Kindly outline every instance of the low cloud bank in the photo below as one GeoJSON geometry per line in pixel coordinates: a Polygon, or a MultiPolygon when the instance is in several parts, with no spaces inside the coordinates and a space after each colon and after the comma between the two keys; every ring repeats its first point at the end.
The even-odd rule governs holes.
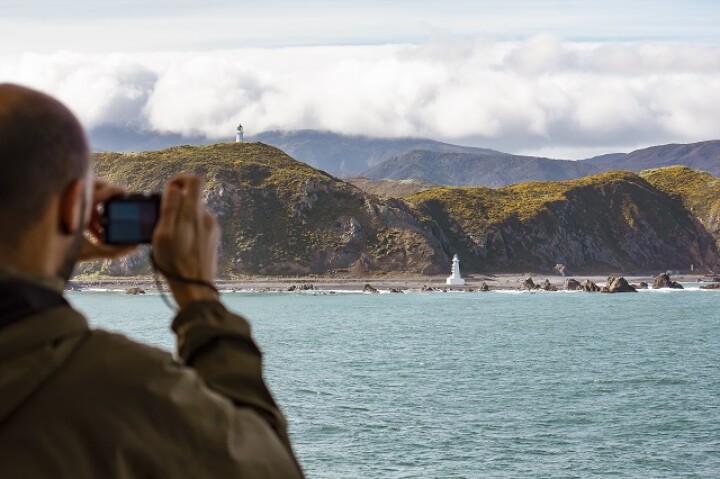
{"type": "Polygon", "coordinates": [[[64,52],[48,55],[28,54],[0,59],[0,80],[26,84],[58,96],[70,105],[89,129],[111,125],[145,131],[206,136],[213,139],[231,138],[238,121],[243,123],[249,135],[272,129],[323,129],[341,133],[392,137],[418,136],[504,148],[508,151],[571,151],[629,148],[647,144],[696,141],[718,137],[720,122],[720,46],[640,43],[579,44],[563,42],[551,35],[539,35],[520,43],[470,42],[444,37],[423,45],[304,47],[181,53],[95,55],[64,52]]]}

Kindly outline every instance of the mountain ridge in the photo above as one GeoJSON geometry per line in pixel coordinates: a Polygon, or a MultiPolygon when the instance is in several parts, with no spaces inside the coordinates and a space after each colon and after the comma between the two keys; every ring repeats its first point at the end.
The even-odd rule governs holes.
{"type": "MultiPolygon", "coordinates": [[[[639,175],[631,172],[611,172],[563,182],[529,182],[496,189],[480,187],[444,187],[425,190],[402,199],[377,197],[329,174],[298,161],[274,147],[258,143],[229,143],[196,147],[186,146],[144,153],[99,153],[95,155],[97,176],[126,185],[130,191],[158,191],[172,175],[187,171],[202,176],[206,183],[205,200],[222,225],[219,271],[226,278],[248,275],[302,275],[445,274],[453,254],[459,254],[467,273],[548,271],[557,263],[564,263],[574,272],[653,271],[687,268],[691,262],[699,272],[719,270],[720,220],[720,179],[683,166],[649,170],[639,175]]],[[[96,263],[85,267],[84,272],[123,275],[151,273],[145,251],[123,261],[96,263]]]]}

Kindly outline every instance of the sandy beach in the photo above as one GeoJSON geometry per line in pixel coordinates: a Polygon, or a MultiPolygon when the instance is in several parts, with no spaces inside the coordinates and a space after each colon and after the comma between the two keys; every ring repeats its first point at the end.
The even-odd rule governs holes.
{"type": "MultiPolygon", "coordinates": [[[[447,276],[421,276],[394,278],[380,277],[352,278],[312,277],[261,277],[244,279],[218,280],[217,285],[221,291],[240,291],[277,292],[297,290],[342,291],[362,291],[367,284],[379,291],[421,291],[425,289],[456,291],[478,291],[484,282],[491,290],[518,290],[526,278],[532,278],[536,284],[547,280],[560,290],[564,290],[564,284],[567,279],[573,278],[581,282],[587,279],[603,287],[609,275],[581,275],[564,277],[557,275],[529,274],[470,275],[465,277],[466,286],[448,286],[445,282],[447,276]]],[[[154,278],[149,277],[99,277],[89,278],[79,277],[70,281],[68,289],[77,290],[99,289],[125,291],[132,288],[139,288],[144,291],[152,292],[157,290],[154,278]]],[[[710,282],[712,277],[701,275],[678,275],[671,278],[681,283],[710,282]]],[[[643,282],[652,285],[655,275],[651,274],[624,276],[629,283],[637,285],[643,282]]]]}

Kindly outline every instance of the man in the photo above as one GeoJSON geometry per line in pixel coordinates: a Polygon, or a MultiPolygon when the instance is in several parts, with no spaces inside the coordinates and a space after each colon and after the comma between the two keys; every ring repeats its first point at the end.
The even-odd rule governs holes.
{"type": "Polygon", "coordinates": [[[133,342],[121,335],[90,329],[82,315],[65,303],[61,293],[77,261],[119,257],[133,250],[101,244],[97,206],[123,189],[94,180],[85,134],[75,117],[59,102],[39,92],[5,83],[0,86],[0,334],[0,475],[4,478],[48,477],[147,478],[302,477],[302,473],[292,451],[284,419],[262,379],[261,357],[244,319],[224,309],[213,286],[219,235],[217,223],[201,202],[202,186],[197,176],[181,176],[171,181],[163,195],[159,221],[153,237],[153,253],[159,268],[167,273],[170,289],[180,309],[171,326],[177,336],[179,361],[166,352],[133,342]]]}

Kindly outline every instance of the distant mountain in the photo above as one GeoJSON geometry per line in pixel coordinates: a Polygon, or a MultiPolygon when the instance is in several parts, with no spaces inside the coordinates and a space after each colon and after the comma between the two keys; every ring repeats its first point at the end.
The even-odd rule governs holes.
{"type": "Polygon", "coordinates": [[[557,160],[500,153],[479,155],[470,153],[449,153],[421,150],[414,151],[396,156],[363,172],[361,176],[374,180],[389,179],[396,180],[411,179],[453,186],[476,186],[499,187],[527,181],[551,181],[568,180],[609,171],[624,170],[638,172],[648,169],[676,165],[686,166],[708,172],[714,175],[720,175],[720,141],[707,141],[699,143],[684,145],[673,144],[642,149],[626,154],[609,154],[578,161],[557,160]]]}
{"type": "Polygon", "coordinates": [[[676,165],[682,165],[708,172],[714,175],[720,175],[720,141],[712,140],[690,144],[671,144],[651,147],[638,150],[625,154],[604,155],[587,161],[601,165],[607,170],[627,170],[637,172],[648,169],[676,165]]]}
{"type": "Polygon", "coordinates": [[[580,161],[554,160],[543,158],[498,153],[492,154],[450,153],[416,150],[390,159],[363,172],[362,176],[375,180],[388,179],[396,180],[411,179],[440,184],[458,186],[476,186],[499,187],[526,181],[554,181],[574,179],[590,175],[602,171],[602,166],[580,161]]]}
{"type": "Polygon", "coordinates": [[[416,150],[449,153],[470,153],[478,155],[494,155],[502,153],[488,149],[454,145],[426,139],[412,138],[378,138],[366,136],[344,135],[324,131],[310,130],[298,130],[294,131],[270,131],[253,136],[248,140],[261,142],[279,148],[297,160],[302,161],[314,167],[342,177],[355,176],[361,172],[392,157],[416,150]]]}
{"type": "MultiPolygon", "coordinates": [[[[567,180],[612,170],[627,170],[635,172],[665,166],[682,165],[720,175],[720,141],[716,140],[692,144],[674,144],[645,148],[629,153],[612,153],[580,161],[554,160],[546,158],[508,154],[489,149],[455,145],[422,138],[379,138],[355,135],[343,135],[319,130],[297,130],[293,131],[269,131],[247,138],[248,142],[260,142],[279,148],[298,160],[339,177],[356,177],[360,175],[372,180],[391,179],[414,179],[437,184],[497,187],[525,181],[567,180]]],[[[102,126],[89,131],[92,148],[96,151],[134,152],[159,150],[178,145],[203,145],[218,142],[203,136],[185,136],[144,131],[130,127],[102,126]]],[[[227,135],[227,142],[234,141],[234,131],[227,135]]]]}

